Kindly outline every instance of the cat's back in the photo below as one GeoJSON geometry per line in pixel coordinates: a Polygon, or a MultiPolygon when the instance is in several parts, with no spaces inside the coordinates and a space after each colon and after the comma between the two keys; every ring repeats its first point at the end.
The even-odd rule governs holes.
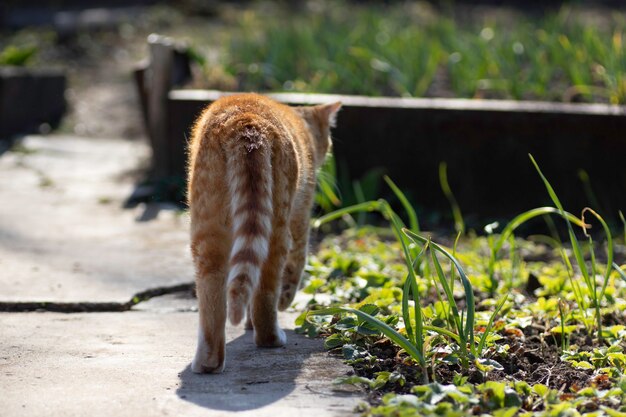
{"type": "Polygon", "coordinates": [[[204,137],[208,140],[224,145],[241,136],[241,132],[256,131],[260,133],[268,140],[275,141],[298,133],[303,130],[303,123],[300,117],[289,106],[281,104],[261,95],[249,93],[222,97],[210,105],[205,112],[201,121],[206,133],[204,137]]]}

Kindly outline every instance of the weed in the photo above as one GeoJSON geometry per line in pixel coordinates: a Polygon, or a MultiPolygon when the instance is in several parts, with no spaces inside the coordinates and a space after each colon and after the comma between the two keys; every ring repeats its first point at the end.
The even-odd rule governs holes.
{"type": "MultiPolygon", "coordinates": [[[[626,338],[625,325],[602,323],[623,313],[623,286],[611,278],[619,277],[626,283],[626,272],[613,259],[613,238],[606,222],[596,211],[586,207],[579,218],[565,211],[552,187],[531,155],[532,162],[556,207],[539,207],[522,213],[506,224],[498,235],[499,223],[487,224],[485,237],[458,235],[451,250],[422,235],[415,211],[399,188],[388,177],[384,178],[407,213],[410,230],[385,200],[365,201],[327,214],[316,220],[315,226],[359,212],[378,212],[390,223],[391,229],[384,238],[395,237],[396,244],[368,239],[368,228],[352,231],[346,242],[348,248],[323,255],[334,262],[334,270],[324,269],[329,280],[313,279],[305,290],[327,291],[332,287],[340,306],[316,308],[297,320],[301,330],[313,335],[319,330],[328,334],[327,348],[341,350],[348,362],[364,373],[344,378],[339,382],[363,384],[375,391],[396,390],[409,394],[384,396],[381,405],[368,410],[369,416],[388,415],[401,411],[411,415],[465,415],[465,410],[492,415],[514,415],[522,412],[533,413],[540,406],[549,415],[560,415],[566,402],[568,409],[588,410],[584,398],[594,398],[604,413],[622,403],[625,397],[620,383],[626,364],[623,342],[626,338]],[[554,366],[566,372],[595,372],[594,382],[583,385],[569,381],[555,387],[550,374],[533,373],[537,379],[512,383],[500,381],[504,372],[517,380],[515,365],[526,355],[536,355],[537,350],[525,352],[524,334],[534,332],[533,326],[542,329],[539,335],[543,340],[551,339],[558,354],[554,366]],[[535,218],[555,215],[565,220],[570,241],[570,247],[564,246],[554,228],[554,237],[543,236],[540,240],[554,248],[555,257],[548,262],[526,265],[519,253],[529,248],[529,242],[514,238],[517,228],[535,218]],[[590,215],[599,222],[606,238],[602,264],[598,261],[587,221],[590,215]],[[533,268],[539,286],[529,298],[513,284],[520,280],[513,275],[533,268]],[[397,348],[396,360],[404,364],[381,370],[378,345],[392,343],[397,348]],[[581,349],[580,344],[593,343],[594,339],[580,332],[581,327],[595,336],[600,345],[581,349]],[[581,227],[587,244],[580,244],[573,227],[581,227]],[[410,379],[409,364],[418,365],[417,377],[410,379]],[[444,378],[451,386],[439,381],[451,369],[459,373],[444,378]],[[606,397],[607,387],[618,396],[610,400],[606,397]],[[351,254],[355,247],[364,251],[362,257],[351,254]],[[475,374],[480,374],[479,381],[467,382],[475,374]],[[332,322],[323,317],[334,315],[332,322]],[[467,245],[475,251],[467,252],[467,245]]],[[[312,259],[312,273],[324,270],[322,264],[312,259]]]]}
{"type": "Polygon", "coordinates": [[[37,47],[32,45],[28,46],[24,46],[8,45],[0,52],[0,66],[6,65],[9,66],[24,66],[28,64],[33,58],[38,51],[37,47]]]}
{"type": "Polygon", "coordinates": [[[221,87],[226,79],[236,89],[248,91],[281,90],[285,91],[421,97],[445,94],[471,98],[535,99],[555,101],[600,101],[617,104],[626,102],[626,55],[623,51],[623,35],[626,25],[622,12],[616,12],[600,25],[587,21],[584,11],[566,6],[542,17],[521,15],[512,21],[505,22],[486,17],[468,19],[428,8],[417,8],[410,3],[357,5],[343,2],[317,2],[300,12],[278,6],[250,8],[234,17],[226,35],[216,46],[221,52],[218,59],[197,59],[204,63],[208,79],[215,79],[215,74],[221,74],[213,87],[221,87]]]}

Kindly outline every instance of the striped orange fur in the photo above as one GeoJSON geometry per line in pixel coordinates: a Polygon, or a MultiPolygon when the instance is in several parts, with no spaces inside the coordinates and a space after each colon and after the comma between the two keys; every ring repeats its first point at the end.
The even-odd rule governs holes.
{"type": "Polygon", "coordinates": [[[208,107],[196,122],[189,150],[189,173],[188,196],[191,220],[191,248],[196,271],[196,290],[198,297],[200,321],[197,353],[192,363],[192,371],[200,373],[221,372],[224,366],[225,318],[237,325],[248,314],[247,326],[254,328],[255,342],[258,346],[283,346],[286,340],[285,335],[278,325],[277,310],[288,307],[296,293],[306,258],[308,239],[308,226],[315,187],[315,173],[323,161],[330,147],[330,129],[341,103],[306,107],[290,107],[256,94],[241,94],[222,98],[208,107]]]}

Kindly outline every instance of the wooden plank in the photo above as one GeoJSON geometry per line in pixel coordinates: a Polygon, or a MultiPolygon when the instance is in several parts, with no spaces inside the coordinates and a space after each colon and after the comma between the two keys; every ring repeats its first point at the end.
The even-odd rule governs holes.
{"type": "Polygon", "coordinates": [[[42,124],[47,124],[54,128],[59,124],[66,110],[66,102],[65,98],[66,80],[65,73],[59,70],[45,69],[36,69],[21,67],[0,67],[0,140],[10,138],[14,135],[38,132],[42,124]]]}
{"type": "MultiPolygon", "coordinates": [[[[431,98],[405,98],[323,94],[289,93],[269,93],[268,96],[278,101],[295,105],[310,105],[328,103],[340,101],[346,106],[356,107],[383,108],[435,109],[464,111],[468,110],[479,111],[509,112],[522,113],[553,113],[557,114],[606,115],[622,116],[626,115],[626,106],[620,106],[605,104],[581,104],[532,101],[494,100],[431,98]]],[[[183,100],[212,102],[221,97],[236,94],[236,92],[226,92],[215,90],[202,90],[187,89],[183,90],[172,90],[169,94],[170,100],[183,100]]]]}
{"type": "MultiPolygon", "coordinates": [[[[474,215],[482,219],[508,217],[527,209],[551,203],[544,188],[528,159],[528,152],[533,154],[569,210],[577,212],[591,202],[579,177],[580,169],[588,173],[601,213],[614,218],[618,209],[626,211],[626,170],[623,165],[626,154],[626,107],[597,104],[577,104],[476,100],[381,98],[330,95],[272,94],[273,98],[296,105],[342,101],[344,106],[339,115],[337,128],[333,132],[333,148],[338,164],[339,175],[354,180],[377,168],[382,168],[420,207],[448,214],[449,205],[441,190],[438,177],[438,165],[442,160],[448,163],[448,177],[461,208],[470,218],[474,215]]],[[[175,90],[170,92],[170,133],[173,143],[178,142],[181,148],[185,146],[185,138],[194,119],[208,103],[227,93],[213,91],[175,90]]],[[[374,191],[371,198],[390,194],[382,185],[379,191],[374,191]]],[[[439,220],[435,213],[430,220],[435,223],[439,220]]]]}

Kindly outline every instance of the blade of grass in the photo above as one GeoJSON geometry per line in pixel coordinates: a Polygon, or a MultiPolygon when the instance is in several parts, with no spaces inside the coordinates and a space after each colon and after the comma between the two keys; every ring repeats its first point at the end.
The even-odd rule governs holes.
{"type": "MultiPolygon", "coordinates": [[[[342,217],[343,215],[359,211],[379,211],[383,216],[387,220],[391,223],[392,229],[403,250],[405,261],[408,271],[411,289],[415,305],[415,323],[414,340],[416,348],[420,353],[423,359],[423,322],[419,292],[410,250],[408,246],[409,239],[403,233],[404,225],[402,221],[396,213],[392,209],[388,202],[383,199],[375,201],[366,202],[335,211],[319,218],[314,222],[314,226],[317,227],[326,222],[342,217]]],[[[423,361],[421,366],[425,369],[426,365],[423,361]]]]}
{"type": "Polygon", "coordinates": [[[436,326],[424,325],[424,330],[426,331],[430,331],[435,332],[441,335],[446,336],[450,338],[456,342],[460,347],[463,343],[460,337],[456,334],[446,329],[436,326]]]}
{"type": "Polygon", "coordinates": [[[588,271],[584,262],[584,258],[578,241],[576,237],[570,222],[562,205],[554,190],[549,182],[542,172],[537,163],[531,154],[529,154],[530,159],[541,178],[550,197],[558,209],[561,215],[566,221],[568,232],[572,246],[573,251],[582,274],[589,288],[591,288],[591,283],[588,271]]]}
{"type": "Polygon", "coordinates": [[[564,248],[561,247],[559,252],[562,259],[566,267],[566,269],[570,283],[574,292],[575,298],[582,313],[583,321],[588,334],[591,335],[592,329],[588,323],[588,315],[587,310],[588,306],[578,281],[574,279],[574,271],[571,263],[566,253],[564,248]]]}
{"type": "Polygon", "coordinates": [[[565,332],[565,321],[566,319],[564,311],[564,303],[563,299],[559,298],[558,303],[559,312],[561,325],[561,353],[563,353],[566,349],[566,340],[567,336],[565,332]]]}
{"type": "Polygon", "coordinates": [[[409,226],[412,231],[419,234],[420,232],[420,228],[418,220],[416,213],[414,209],[408,200],[406,196],[387,175],[384,175],[383,178],[388,185],[392,190],[401,203],[406,212],[409,219],[409,226]]]}
{"type": "Polygon", "coordinates": [[[498,239],[494,245],[494,249],[496,253],[501,249],[504,243],[513,232],[521,225],[536,217],[549,214],[558,214],[562,216],[564,214],[567,219],[578,226],[583,227],[587,226],[579,218],[568,212],[552,207],[541,207],[532,209],[518,215],[504,227],[498,239]]]}
{"type": "Polygon", "coordinates": [[[509,293],[506,293],[500,300],[496,306],[495,310],[493,312],[490,316],[488,323],[480,339],[477,351],[479,357],[481,357],[485,346],[486,342],[488,336],[491,332],[495,318],[503,307],[505,303],[508,299],[509,293]]]}
{"type": "MultiPolygon", "coordinates": [[[[353,188],[355,197],[358,203],[362,204],[366,202],[362,187],[360,181],[353,181],[353,188]]],[[[357,225],[360,227],[364,225],[366,216],[364,211],[359,211],[357,218],[357,225]]]]}
{"type": "Polygon", "coordinates": [[[578,176],[582,184],[585,195],[590,204],[596,208],[600,209],[601,207],[595,194],[592,188],[590,179],[588,173],[583,169],[578,170],[578,176]]]}
{"type": "Polygon", "coordinates": [[[597,297],[597,289],[594,275],[593,280],[585,263],[581,248],[573,230],[571,223],[565,214],[563,207],[554,190],[547,179],[543,174],[537,163],[530,153],[529,155],[530,159],[541,178],[550,196],[554,203],[560,211],[561,215],[565,220],[566,222],[571,243],[575,258],[587,287],[589,293],[593,298],[596,312],[597,330],[598,339],[602,340],[602,326],[600,312],[600,301],[597,297]]]}
{"type": "Polygon", "coordinates": [[[455,230],[464,234],[465,232],[465,225],[461,211],[459,206],[449,184],[447,176],[447,166],[446,162],[441,162],[439,165],[439,174],[440,184],[443,192],[450,204],[455,224],[455,230]]]}
{"type": "Polygon", "coordinates": [[[617,263],[613,262],[613,269],[617,271],[620,277],[626,282],[626,273],[617,263]]]}
{"type": "MultiPolygon", "coordinates": [[[[410,316],[409,304],[409,300],[413,292],[417,290],[417,283],[411,279],[411,276],[408,272],[403,287],[402,310],[403,318],[406,331],[409,338],[415,345],[416,339],[415,334],[412,327],[410,316]]],[[[413,262],[414,269],[418,263],[421,263],[421,259],[425,252],[428,245],[425,245],[418,254],[413,262]]]]}
{"type": "Polygon", "coordinates": [[[379,203],[376,201],[368,201],[339,209],[318,218],[313,222],[313,227],[318,228],[323,224],[327,223],[334,220],[339,219],[348,214],[350,214],[363,211],[370,212],[379,210],[379,203]]]}
{"type": "MultiPolygon", "coordinates": [[[[455,319],[456,317],[453,312],[453,307],[451,302],[444,303],[444,301],[436,279],[432,278],[433,285],[434,285],[437,297],[443,311],[444,311],[446,322],[449,326],[453,324],[458,327],[460,321],[455,319]],[[451,320],[451,315],[455,321],[453,323],[451,320]]],[[[441,264],[437,267],[436,265],[437,276],[440,281],[443,278],[445,281],[445,276],[441,267],[441,264]]],[[[446,299],[450,300],[449,299],[446,291],[444,288],[444,292],[446,292],[446,299]]],[[[433,251],[431,251],[431,256],[435,256],[433,251]]],[[[466,344],[461,344],[462,347],[466,346],[466,344]]],[[[455,302],[454,308],[456,308],[456,304],[455,302]]],[[[458,316],[458,308],[456,312],[458,316]]],[[[454,270],[454,268],[451,269],[454,270]]]]}
{"type": "MultiPolygon", "coordinates": [[[[457,234],[453,245],[452,252],[452,256],[456,258],[456,253],[459,240],[461,236],[461,232],[457,232],[457,234]]],[[[454,284],[456,275],[455,270],[454,268],[451,268],[450,287],[452,292],[454,292],[454,284]]]]}
{"type": "MultiPolygon", "coordinates": [[[[600,302],[604,297],[606,288],[608,284],[613,262],[614,254],[613,242],[612,235],[608,226],[604,219],[597,213],[592,209],[587,207],[582,210],[582,220],[584,224],[584,216],[586,212],[590,213],[600,221],[605,233],[607,240],[607,262],[606,264],[604,280],[599,298],[600,302]]],[[[591,238],[587,233],[586,229],[583,229],[585,234],[591,238]]]]}
{"type": "MultiPolygon", "coordinates": [[[[464,324],[463,329],[463,338],[469,341],[473,354],[474,352],[474,338],[475,308],[475,300],[472,286],[459,261],[442,247],[434,242],[431,242],[431,247],[441,253],[453,263],[459,274],[460,279],[464,288],[466,302],[465,321],[461,320],[464,324]]],[[[404,234],[406,235],[417,244],[423,244],[429,240],[414,233],[407,229],[403,229],[404,234]]]]}
{"type": "MultiPolygon", "coordinates": [[[[432,250],[430,251],[433,264],[439,280],[442,286],[450,307],[456,328],[457,332],[463,341],[465,334],[463,330],[463,324],[460,319],[459,310],[444,273],[435,251],[432,250]]],[[[466,348],[466,343],[460,346],[462,350],[466,348]]]]}
{"type": "MultiPolygon", "coordinates": [[[[423,345],[423,321],[421,307],[421,302],[414,269],[407,240],[402,232],[405,228],[401,220],[385,200],[379,200],[379,205],[381,213],[390,221],[395,234],[402,247],[406,264],[411,282],[411,288],[414,301],[415,323],[415,345],[423,357],[424,348],[423,345]]],[[[425,362],[422,364],[425,369],[425,362]]]]}

